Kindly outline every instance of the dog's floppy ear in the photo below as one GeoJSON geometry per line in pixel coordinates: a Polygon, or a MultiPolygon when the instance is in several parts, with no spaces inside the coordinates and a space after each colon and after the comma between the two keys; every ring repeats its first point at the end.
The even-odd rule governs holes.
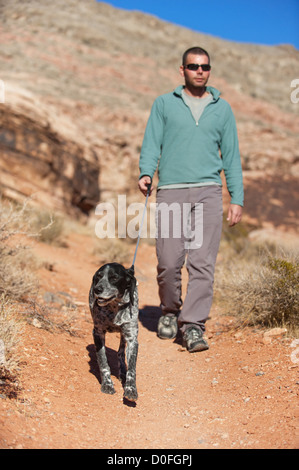
{"type": "Polygon", "coordinates": [[[133,265],[128,269],[126,270],[127,278],[127,288],[129,289],[130,301],[133,306],[134,300],[134,294],[136,287],[136,279],[134,275],[134,267],[133,265]]]}

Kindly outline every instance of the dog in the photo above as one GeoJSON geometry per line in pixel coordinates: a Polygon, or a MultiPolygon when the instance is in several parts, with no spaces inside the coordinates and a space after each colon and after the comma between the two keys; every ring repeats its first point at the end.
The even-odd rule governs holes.
{"type": "Polygon", "coordinates": [[[105,336],[106,332],[120,332],[121,336],[118,354],[119,377],[124,385],[124,398],[132,401],[136,401],[138,397],[136,385],[136,365],[138,350],[138,298],[137,283],[134,274],[134,267],[127,269],[118,263],[107,263],[99,268],[94,274],[89,294],[89,305],[94,324],[93,335],[97,358],[101,379],[101,392],[114,395],[115,391],[111,377],[111,373],[106,354],[105,341],[105,336]],[[127,360],[127,367],[125,360],[125,355],[127,360]]]}

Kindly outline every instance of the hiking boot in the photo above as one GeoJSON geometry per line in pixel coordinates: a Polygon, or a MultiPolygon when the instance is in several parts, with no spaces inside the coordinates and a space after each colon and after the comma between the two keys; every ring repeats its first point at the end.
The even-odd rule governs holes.
{"type": "Polygon", "coordinates": [[[202,331],[198,328],[194,326],[190,326],[184,333],[183,336],[184,347],[185,345],[187,349],[190,353],[192,352],[203,351],[209,349],[209,347],[206,341],[203,337],[203,335],[202,331]]]}
{"type": "Polygon", "coordinates": [[[178,330],[177,323],[177,317],[173,315],[162,315],[159,319],[158,323],[157,334],[160,339],[172,339],[176,337],[177,331],[178,330]]]}

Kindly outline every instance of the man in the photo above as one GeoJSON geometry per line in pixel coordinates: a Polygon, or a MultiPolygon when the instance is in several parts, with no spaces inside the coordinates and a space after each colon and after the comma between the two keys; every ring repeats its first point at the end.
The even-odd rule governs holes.
{"type": "Polygon", "coordinates": [[[184,79],[185,85],[179,86],[172,92],[158,97],[154,102],[146,128],[140,156],[140,167],[139,188],[145,195],[157,167],[159,179],[157,190],[157,233],[156,248],[158,261],[157,276],[162,313],[158,323],[158,336],[162,339],[172,339],[177,335],[178,326],[182,333],[184,342],[189,352],[201,351],[209,348],[207,342],[203,336],[213,297],[214,270],[222,229],[222,189],[220,173],[223,169],[231,198],[227,219],[231,227],[241,220],[243,201],[243,190],[242,173],[236,124],[230,105],[220,97],[220,91],[207,85],[210,75],[211,66],[208,52],[199,47],[193,47],[184,52],[180,73],[184,79]],[[189,276],[186,296],[183,304],[181,298],[181,271],[187,255],[186,265],[189,276]],[[165,235],[162,226],[165,222],[165,213],[172,230],[165,235]],[[192,232],[199,243],[188,243],[188,235],[192,232]],[[189,220],[183,216],[186,212],[189,207],[189,220]],[[163,207],[168,207],[168,212],[158,211],[163,207]],[[177,232],[177,225],[182,226],[179,236],[177,232]],[[186,227],[189,223],[189,233],[186,227]]]}

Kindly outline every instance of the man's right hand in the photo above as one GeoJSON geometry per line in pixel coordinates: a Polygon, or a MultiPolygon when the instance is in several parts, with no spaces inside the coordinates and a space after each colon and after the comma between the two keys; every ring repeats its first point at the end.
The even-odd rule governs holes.
{"type": "MultiPolygon", "coordinates": [[[[138,185],[141,192],[146,196],[148,189],[148,185],[151,185],[151,177],[146,175],[139,179],[138,185]]],[[[150,194],[151,196],[152,190],[152,189],[151,187],[150,194]]]]}

